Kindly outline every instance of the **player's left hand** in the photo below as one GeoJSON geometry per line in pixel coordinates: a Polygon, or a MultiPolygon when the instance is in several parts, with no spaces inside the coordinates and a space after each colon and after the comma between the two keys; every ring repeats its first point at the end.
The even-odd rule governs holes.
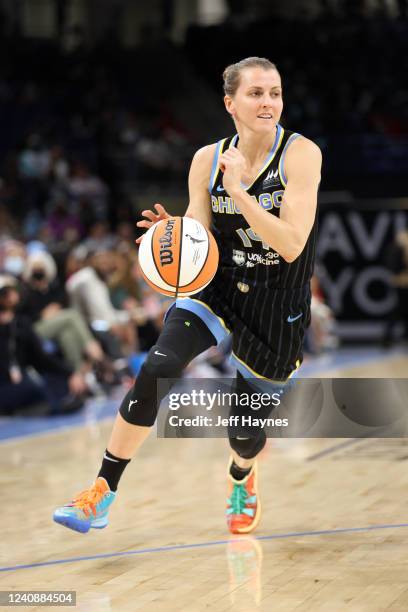
{"type": "Polygon", "coordinates": [[[232,192],[237,189],[241,188],[241,184],[242,176],[246,168],[246,160],[240,151],[235,147],[230,147],[219,157],[219,164],[220,168],[223,173],[223,186],[227,192],[232,192]]]}

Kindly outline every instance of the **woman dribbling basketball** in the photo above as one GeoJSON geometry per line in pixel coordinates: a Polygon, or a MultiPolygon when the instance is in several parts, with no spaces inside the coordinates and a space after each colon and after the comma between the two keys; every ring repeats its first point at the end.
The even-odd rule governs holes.
{"type": "MultiPolygon", "coordinates": [[[[118,482],[125,467],[149,433],[155,421],[158,407],[156,384],[157,378],[178,378],[191,359],[228,336],[232,336],[232,361],[237,369],[237,388],[250,394],[256,379],[279,381],[280,387],[301,365],[304,332],[310,321],[310,280],[313,270],[315,248],[317,192],[320,179],[321,155],[319,148],[311,141],[282,127],[279,123],[283,107],[281,78],[274,64],[264,58],[248,58],[228,67],[224,72],[225,107],[235,123],[236,134],[199,150],[193,158],[189,178],[190,203],[185,215],[198,220],[214,234],[220,253],[218,272],[208,287],[192,297],[179,298],[168,313],[165,325],[156,345],[150,350],[135,384],[123,400],[95,483],[71,503],[56,510],[54,520],[77,531],[86,532],[92,527],[105,527],[108,522],[108,509],[115,497],[118,482]]],[[[228,528],[234,533],[248,533],[258,524],[260,516],[256,458],[267,440],[262,427],[230,431],[229,493],[226,512],[228,528]]],[[[149,228],[152,224],[169,216],[163,206],[155,204],[156,212],[144,211],[145,220],[138,223],[139,227],[149,228]]],[[[238,405],[233,409],[239,415],[242,408],[238,405]]],[[[261,416],[269,414],[270,406],[261,416]]]]}

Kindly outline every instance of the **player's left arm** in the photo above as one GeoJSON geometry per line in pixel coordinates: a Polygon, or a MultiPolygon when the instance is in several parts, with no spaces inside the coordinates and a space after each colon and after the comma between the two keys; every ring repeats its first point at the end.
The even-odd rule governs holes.
{"type": "MultiPolygon", "coordinates": [[[[255,233],[267,244],[282,256],[288,263],[292,262],[302,253],[313,225],[316,213],[318,187],[320,182],[322,157],[319,147],[311,141],[300,136],[288,147],[285,159],[285,172],[287,179],[287,183],[280,210],[280,218],[272,215],[260,207],[237,183],[236,177],[231,180],[231,185],[227,186],[224,178],[224,185],[255,233]]],[[[228,164],[232,175],[233,166],[240,166],[240,152],[231,150],[225,160],[225,177],[228,172],[228,164]]],[[[238,168],[235,176],[239,176],[238,168]]]]}
{"type": "Polygon", "coordinates": [[[303,137],[299,137],[288,148],[285,159],[285,172],[287,179],[287,183],[283,197],[279,220],[288,227],[288,234],[293,260],[301,254],[304,248],[314,223],[316,214],[318,189],[321,177],[322,154],[319,147],[312,141],[303,137]]]}

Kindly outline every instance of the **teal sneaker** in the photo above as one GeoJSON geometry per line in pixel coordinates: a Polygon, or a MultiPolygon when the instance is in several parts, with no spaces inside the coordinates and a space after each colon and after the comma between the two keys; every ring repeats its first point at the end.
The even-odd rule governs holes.
{"type": "Polygon", "coordinates": [[[87,533],[90,528],[102,529],[108,525],[108,511],[116,496],[116,493],[111,491],[106,480],[102,477],[98,477],[92,486],[88,489],[82,492],[70,503],[56,509],[53,516],[54,521],[71,529],[83,533],[87,533]]]}

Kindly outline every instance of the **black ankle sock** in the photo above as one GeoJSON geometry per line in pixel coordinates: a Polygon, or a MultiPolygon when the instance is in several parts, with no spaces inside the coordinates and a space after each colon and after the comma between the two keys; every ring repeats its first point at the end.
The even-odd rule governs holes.
{"type": "Polygon", "coordinates": [[[252,468],[241,468],[234,463],[236,462],[233,461],[230,468],[230,473],[232,477],[236,480],[243,480],[250,472],[252,468]]]}
{"type": "Polygon", "coordinates": [[[101,468],[99,472],[98,477],[103,477],[107,482],[111,490],[111,491],[115,492],[122,474],[127,465],[130,461],[130,459],[122,459],[117,457],[112,454],[106,449],[104,454],[102,463],[101,468]]]}

